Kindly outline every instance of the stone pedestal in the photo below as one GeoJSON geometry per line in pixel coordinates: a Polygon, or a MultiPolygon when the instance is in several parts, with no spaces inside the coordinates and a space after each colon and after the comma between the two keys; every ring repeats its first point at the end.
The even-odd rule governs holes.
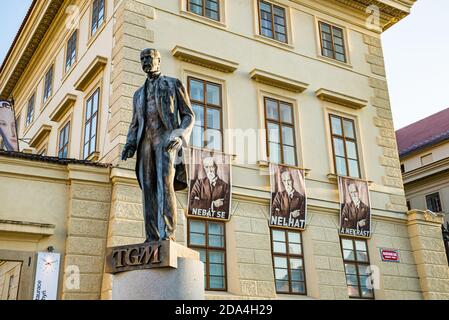
{"type": "Polygon", "coordinates": [[[126,271],[113,275],[112,280],[112,300],[204,300],[204,266],[199,257],[197,252],[175,243],[170,243],[170,260],[177,259],[177,268],[168,267],[126,271]]]}

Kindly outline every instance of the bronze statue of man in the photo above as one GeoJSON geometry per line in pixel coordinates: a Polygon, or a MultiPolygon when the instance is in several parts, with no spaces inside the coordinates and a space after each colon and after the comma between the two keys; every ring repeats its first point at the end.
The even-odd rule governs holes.
{"type": "Polygon", "coordinates": [[[195,118],[187,91],[180,80],[162,75],[160,69],[161,57],[159,52],[154,49],[144,49],[140,57],[143,70],[147,75],[146,83],[134,94],[133,105],[133,115],[128,134],[127,141],[122,154],[122,160],[126,161],[137,153],[136,173],[138,181],[143,193],[143,206],[146,235],[146,242],[153,242],[167,240],[174,240],[177,217],[176,200],[175,191],[187,189],[187,172],[183,155],[183,146],[188,146],[195,118]]]}

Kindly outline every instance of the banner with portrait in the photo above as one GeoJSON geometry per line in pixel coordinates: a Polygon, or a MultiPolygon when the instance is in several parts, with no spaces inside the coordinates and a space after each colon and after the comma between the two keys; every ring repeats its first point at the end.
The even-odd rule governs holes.
{"type": "Polygon", "coordinates": [[[13,106],[10,102],[6,101],[0,101],[0,145],[7,151],[14,151],[18,152],[19,148],[16,123],[15,114],[13,106]]]}
{"type": "Polygon", "coordinates": [[[340,196],[340,234],[358,237],[369,238],[371,237],[371,207],[368,184],[366,181],[359,180],[343,177],[339,177],[338,180],[340,196]]]}
{"type": "Polygon", "coordinates": [[[306,228],[307,211],[307,199],[305,183],[305,171],[300,169],[273,164],[270,164],[270,178],[271,190],[270,213],[270,218],[269,225],[275,227],[280,227],[292,229],[303,230],[306,228]]]}
{"type": "Polygon", "coordinates": [[[231,214],[232,179],[231,172],[231,156],[218,152],[196,149],[192,148],[190,154],[189,165],[190,171],[189,178],[190,180],[188,202],[188,215],[194,217],[229,221],[231,214]]]}

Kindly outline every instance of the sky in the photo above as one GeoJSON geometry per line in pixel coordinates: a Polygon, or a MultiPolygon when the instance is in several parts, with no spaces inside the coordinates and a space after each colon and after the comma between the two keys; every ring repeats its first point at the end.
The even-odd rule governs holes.
{"type": "MultiPolygon", "coordinates": [[[[418,0],[412,10],[412,14],[385,32],[382,37],[383,42],[385,59],[395,126],[398,129],[444,109],[449,107],[449,37],[447,33],[447,22],[449,18],[449,0],[418,0]]],[[[5,13],[0,20],[0,62],[4,58],[18,30],[32,0],[2,0],[0,4],[0,11],[5,13]]]]}

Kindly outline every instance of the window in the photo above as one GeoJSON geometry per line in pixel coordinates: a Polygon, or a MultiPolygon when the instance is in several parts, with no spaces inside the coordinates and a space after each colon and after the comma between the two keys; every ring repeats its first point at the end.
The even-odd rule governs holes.
{"type": "Polygon", "coordinates": [[[411,207],[411,202],[410,201],[406,201],[408,211],[412,210],[411,207]]]}
{"type": "Polygon", "coordinates": [[[69,122],[60,130],[59,137],[58,156],[60,158],[67,158],[68,156],[69,146],[70,136],[69,138],[70,130],[70,122],[69,122]]]}
{"type": "Polygon", "coordinates": [[[300,232],[296,232],[279,229],[271,229],[273,260],[276,289],[277,293],[296,294],[306,295],[305,273],[302,242],[302,237],[300,232]]]}
{"type": "Polygon", "coordinates": [[[205,286],[206,290],[222,291],[226,291],[227,287],[226,270],[226,261],[225,224],[221,222],[217,222],[194,219],[188,219],[188,247],[193,249],[199,252],[201,261],[205,264],[205,286]]]}
{"type": "Polygon", "coordinates": [[[99,98],[100,94],[100,89],[97,89],[93,94],[87,101],[85,114],[84,149],[83,148],[84,160],[90,157],[96,150],[97,125],[98,119],[99,98]]]}
{"type": "Polygon", "coordinates": [[[44,102],[45,104],[52,95],[53,85],[53,65],[52,65],[45,75],[44,90],[43,102],[44,102]]]}
{"type": "Polygon", "coordinates": [[[260,34],[266,37],[271,38],[278,41],[288,43],[287,32],[286,13],[284,8],[274,5],[268,2],[259,0],[259,28],[260,34]]]}
{"type": "Polygon", "coordinates": [[[433,154],[431,153],[421,157],[421,162],[422,166],[428,165],[429,164],[433,162],[433,154]]]}
{"type": "Polygon", "coordinates": [[[105,1],[103,0],[93,0],[92,14],[91,35],[95,35],[100,26],[103,24],[105,16],[105,1]]]}
{"type": "Polygon", "coordinates": [[[320,33],[321,39],[321,52],[323,56],[338,60],[338,61],[346,63],[347,62],[345,45],[344,38],[343,29],[323,22],[319,22],[320,33]]]}
{"type": "Polygon", "coordinates": [[[32,123],[34,119],[35,105],[35,95],[34,93],[30,99],[29,99],[28,103],[27,112],[26,123],[26,127],[27,127],[32,123]]]}
{"type": "Polygon", "coordinates": [[[219,0],[188,0],[187,4],[188,8],[188,11],[214,20],[219,21],[220,20],[219,7],[219,0]]]}
{"type": "Polygon", "coordinates": [[[345,269],[349,297],[351,298],[374,299],[374,292],[371,283],[371,270],[366,240],[361,240],[350,238],[341,238],[341,244],[345,269]]]}
{"type": "Polygon", "coordinates": [[[222,90],[221,85],[210,82],[188,77],[188,83],[189,93],[196,119],[195,125],[192,134],[191,145],[198,148],[205,148],[213,150],[221,151],[223,150],[222,123],[222,90]]]}
{"type": "Polygon", "coordinates": [[[333,115],[330,116],[333,149],[334,157],[334,163],[337,175],[346,176],[357,178],[361,177],[358,154],[357,142],[354,121],[352,120],[333,115]]]}
{"type": "Polygon", "coordinates": [[[426,196],[427,209],[431,211],[436,213],[439,212],[443,212],[440,198],[440,194],[437,192],[438,193],[431,194],[426,196]]]}
{"type": "Polygon", "coordinates": [[[66,61],[65,70],[67,71],[72,67],[76,60],[77,50],[77,37],[78,31],[76,30],[69,39],[67,43],[66,61]]]}
{"type": "Polygon", "coordinates": [[[295,166],[297,165],[295,134],[293,108],[292,104],[269,98],[264,98],[266,128],[267,132],[268,154],[271,162],[285,164],[295,166]]]}
{"type": "Polygon", "coordinates": [[[405,173],[405,165],[403,164],[402,163],[400,167],[401,169],[401,173],[405,173]]]}

